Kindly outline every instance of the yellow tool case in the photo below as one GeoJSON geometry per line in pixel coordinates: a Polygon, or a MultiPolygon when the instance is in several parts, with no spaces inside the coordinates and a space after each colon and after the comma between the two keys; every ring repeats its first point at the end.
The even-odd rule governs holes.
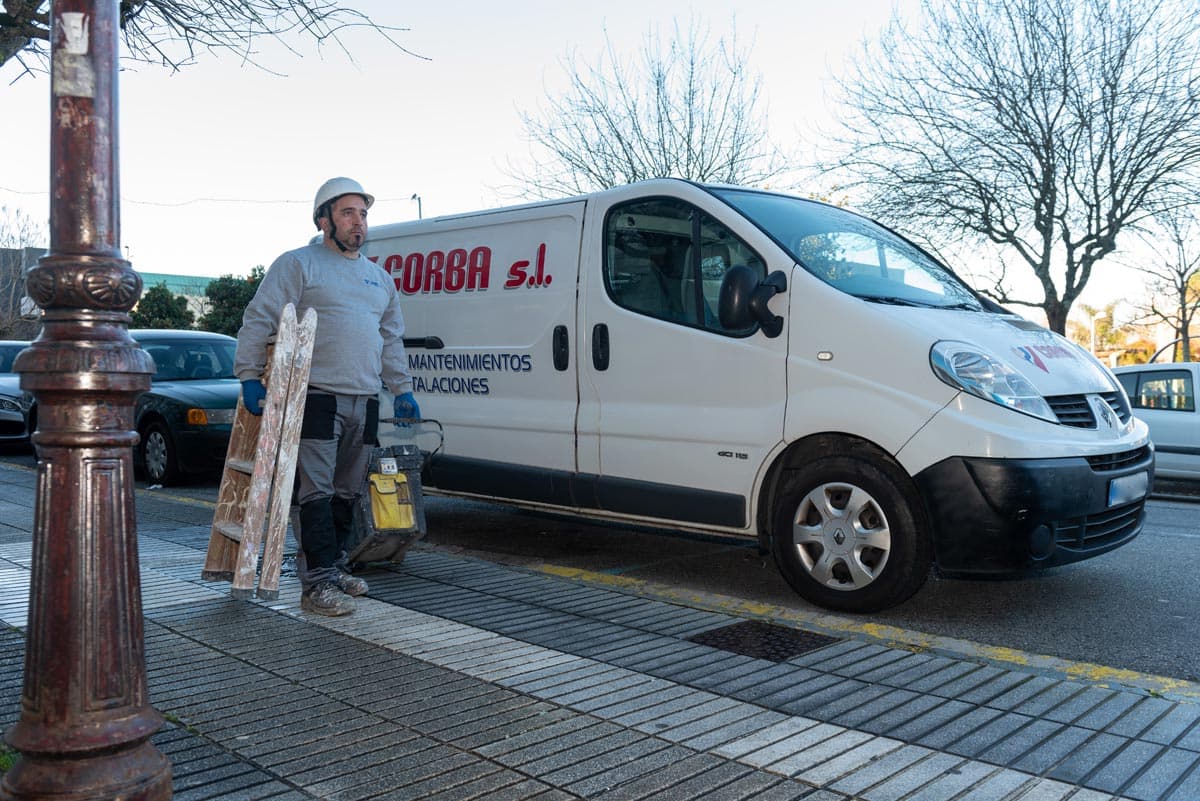
{"type": "Polygon", "coordinates": [[[354,508],[354,526],[357,542],[349,548],[348,561],[350,565],[384,561],[401,562],[410,546],[425,534],[426,526],[421,485],[421,472],[425,457],[416,443],[373,447],[363,488],[354,508]]]}

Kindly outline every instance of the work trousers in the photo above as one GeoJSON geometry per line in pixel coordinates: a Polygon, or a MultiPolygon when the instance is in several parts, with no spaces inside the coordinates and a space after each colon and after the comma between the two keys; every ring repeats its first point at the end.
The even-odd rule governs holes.
{"type": "Polygon", "coordinates": [[[305,565],[301,580],[305,587],[336,578],[337,564],[353,531],[352,512],[356,500],[362,489],[371,449],[377,442],[379,410],[377,397],[340,395],[310,390],[307,396],[297,458],[296,501],[299,506],[300,530],[297,535],[303,552],[305,565]]]}

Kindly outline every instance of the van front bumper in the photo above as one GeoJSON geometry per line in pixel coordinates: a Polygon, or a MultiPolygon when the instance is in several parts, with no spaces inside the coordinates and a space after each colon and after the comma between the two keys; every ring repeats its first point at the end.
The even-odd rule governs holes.
{"type": "Polygon", "coordinates": [[[1145,518],[1144,505],[1153,482],[1154,454],[1151,444],[1137,450],[1104,456],[1022,460],[952,457],[933,465],[915,476],[931,521],[937,566],[946,573],[999,573],[1063,565],[1096,556],[1132,541],[1142,530],[1145,518]]]}

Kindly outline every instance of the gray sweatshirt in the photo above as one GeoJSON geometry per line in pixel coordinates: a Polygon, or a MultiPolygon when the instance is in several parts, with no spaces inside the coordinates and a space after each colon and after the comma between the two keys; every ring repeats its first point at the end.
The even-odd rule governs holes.
{"type": "Polygon", "coordinates": [[[310,388],[345,395],[377,395],[383,382],[395,396],[413,390],[402,339],[404,323],[394,282],[384,270],[361,255],[355,260],[348,259],[318,243],[284,253],[271,265],[245,311],[238,335],[234,371],[240,380],[261,378],[266,364],[266,348],[277,327],[280,314],[287,303],[295,303],[298,319],[309,308],[315,308],[318,318],[309,384],[310,388]]]}

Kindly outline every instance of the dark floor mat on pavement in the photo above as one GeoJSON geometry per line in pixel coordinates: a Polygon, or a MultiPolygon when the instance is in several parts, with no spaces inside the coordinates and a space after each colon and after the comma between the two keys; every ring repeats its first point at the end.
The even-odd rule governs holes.
{"type": "Polygon", "coordinates": [[[841,641],[836,638],[799,629],[768,623],[764,621],[750,620],[703,632],[688,639],[692,642],[745,656],[777,662],[781,662],[841,641]]]}

